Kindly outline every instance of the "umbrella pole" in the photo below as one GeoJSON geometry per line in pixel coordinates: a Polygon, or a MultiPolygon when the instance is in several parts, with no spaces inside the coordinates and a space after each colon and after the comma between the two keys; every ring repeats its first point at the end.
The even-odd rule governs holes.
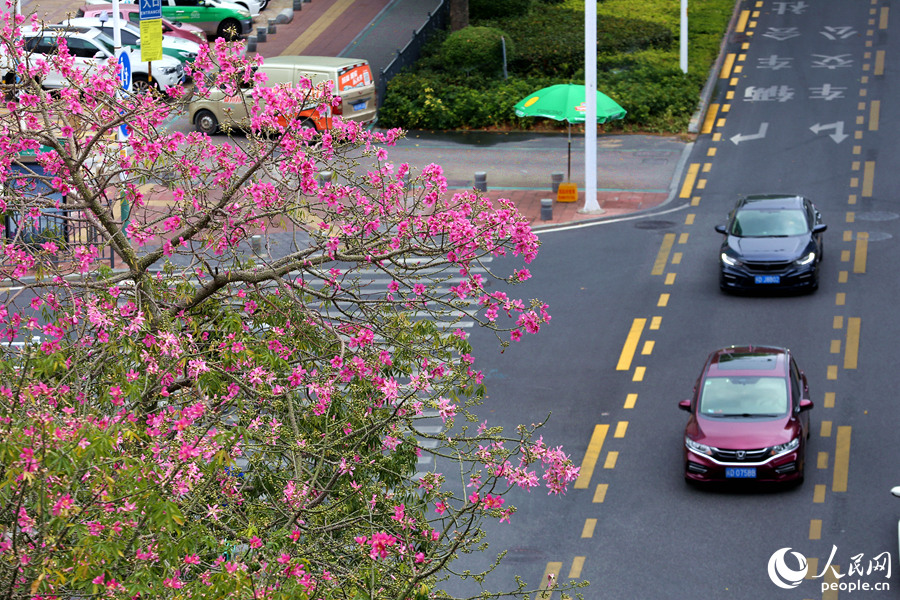
{"type": "Polygon", "coordinates": [[[568,132],[568,150],[567,163],[568,169],[567,178],[567,182],[571,182],[571,123],[567,120],[568,132]]]}

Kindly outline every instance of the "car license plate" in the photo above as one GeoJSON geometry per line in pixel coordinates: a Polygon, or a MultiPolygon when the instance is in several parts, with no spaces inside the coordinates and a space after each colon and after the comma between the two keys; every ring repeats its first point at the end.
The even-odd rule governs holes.
{"type": "Polygon", "coordinates": [[[726,478],[756,478],[756,468],[742,468],[726,467],[725,474],[726,478]]]}
{"type": "Polygon", "coordinates": [[[360,111],[365,109],[368,103],[364,101],[362,102],[355,103],[351,106],[353,106],[354,111],[360,111]]]}
{"type": "Polygon", "coordinates": [[[780,275],[756,275],[755,278],[755,284],[780,284],[780,275]]]}

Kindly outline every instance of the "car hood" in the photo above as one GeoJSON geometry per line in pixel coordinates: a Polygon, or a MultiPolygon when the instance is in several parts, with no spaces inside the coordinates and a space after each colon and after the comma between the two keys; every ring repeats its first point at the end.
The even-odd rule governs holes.
{"type": "Polygon", "coordinates": [[[727,244],[731,249],[744,259],[771,260],[789,260],[799,257],[810,243],[810,238],[807,234],[798,236],[766,237],[743,237],[729,236],[727,244]]]}
{"type": "Polygon", "coordinates": [[[704,418],[692,419],[688,426],[686,433],[689,437],[699,443],[722,449],[758,449],[786,443],[798,435],[799,426],[797,421],[786,415],[777,419],[704,418]]]}

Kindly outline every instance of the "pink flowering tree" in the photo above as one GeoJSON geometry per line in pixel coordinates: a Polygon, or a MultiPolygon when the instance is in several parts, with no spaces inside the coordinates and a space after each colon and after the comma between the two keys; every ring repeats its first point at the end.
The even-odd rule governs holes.
{"type": "MultiPolygon", "coordinates": [[[[83,72],[61,42],[58,56],[29,55],[8,9],[0,39],[6,72],[0,134],[2,304],[0,326],[0,598],[438,599],[453,560],[483,544],[487,521],[515,519],[505,497],[514,487],[563,493],[578,471],[561,449],[546,444],[532,425],[510,434],[478,422],[473,411],[485,394],[461,320],[470,319],[495,332],[503,346],[535,333],[550,319],[544,304],[507,295],[538,251],[538,241],[512,203],[490,201],[471,191],[451,194],[437,164],[418,171],[389,162],[386,150],[402,132],[371,132],[340,118],[323,134],[298,126],[301,108],[337,102],[327,89],[247,88],[259,78],[239,47],[220,42],[202,52],[193,69],[196,95],[217,87],[248,102],[252,118],[245,131],[216,137],[170,130],[164,123],[185,106],[183,87],[159,95],[119,95],[114,61],[83,72]],[[438,472],[417,472],[417,460],[427,452],[452,466],[453,480],[438,472]],[[492,273],[486,258],[501,256],[513,267],[509,273],[492,273]],[[49,92],[40,85],[60,73],[67,85],[49,92]],[[131,129],[124,145],[114,135],[123,123],[131,129]]],[[[495,592],[524,594],[541,584],[533,583],[495,592]]]]}

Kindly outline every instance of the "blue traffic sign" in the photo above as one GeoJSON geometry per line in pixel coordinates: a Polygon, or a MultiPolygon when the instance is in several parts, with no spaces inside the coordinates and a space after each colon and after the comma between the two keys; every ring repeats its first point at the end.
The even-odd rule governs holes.
{"type": "Polygon", "coordinates": [[[140,0],[139,6],[140,12],[139,14],[140,20],[157,19],[162,19],[161,4],[162,6],[161,0],[140,0]]]}
{"type": "Polygon", "coordinates": [[[120,64],[119,78],[123,90],[128,91],[130,90],[132,82],[132,71],[129,56],[127,52],[121,51],[117,58],[117,62],[120,64]]]}

